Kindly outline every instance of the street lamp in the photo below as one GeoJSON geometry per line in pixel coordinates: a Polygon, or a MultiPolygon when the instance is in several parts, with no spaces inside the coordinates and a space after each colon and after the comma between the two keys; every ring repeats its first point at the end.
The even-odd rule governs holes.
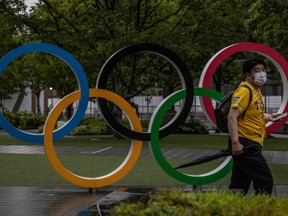
{"type": "MultiPolygon", "coordinates": [[[[50,89],[50,97],[52,101],[51,104],[52,106],[50,110],[52,109],[54,105],[53,104],[53,88],[52,87],[48,88],[50,89]]],[[[49,105],[49,107],[50,107],[50,106],[49,105]]]]}

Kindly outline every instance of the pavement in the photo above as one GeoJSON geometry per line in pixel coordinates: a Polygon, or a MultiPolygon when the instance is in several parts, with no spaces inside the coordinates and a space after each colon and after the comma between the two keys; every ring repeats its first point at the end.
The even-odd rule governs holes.
{"type": "MultiPolygon", "coordinates": [[[[58,146],[54,146],[55,151],[57,154],[76,155],[86,155],[109,156],[115,156],[126,157],[128,152],[128,148],[106,147],[104,148],[92,146],[86,147],[81,147],[63,146],[65,147],[58,146]]],[[[216,149],[192,149],[162,148],[163,155],[168,159],[187,159],[196,158],[207,155],[210,155],[220,151],[216,149]]],[[[39,145],[35,146],[18,145],[0,145],[0,153],[11,154],[45,154],[44,147],[39,145]]],[[[269,164],[288,164],[288,151],[269,151],[265,150],[261,152],[269,164]]],[[[140,157],[152,157],[151,153],[149,149],[142,149],[140,157]]]]}
{"type": "MultiPolygon", "coordinates": [[[[122,201],[127,202],[135,202],[145,200],[152,193],[160,188],[152,186],[140,187],[115,186],[111,186],[97,189],[89,189],[76,187],[0,187],[0,216],[7,216],[30,215],[28,216],[68,215],[84,216],[85,215],[107,215],[113,206],[122,201]]],[[[92,147],[63,147],[55,146],[55,150],[57,154],[84,155],[111,156],[127,156],[127,149],[111,147],[106,148],[92,147]]],[[[213,149],[168,149],[162,148],[163,153],[167,159],[177,158],[182,159],[189,159],[211,154],[220,151],[213,149]]],[[[0,145],[0,154],[45,154],[43,146],[28,146],[0,145]]],[[[268,151],[264,150],[263,154],[269,164],[288,164],[288,151],[268,151]]],[[[218,185],[214,186],[206,185],[196,187],[189,185],[177,186],[184,191],[200,191],[202,192],[214,190],[223,191],[227,190],[228,185],[218,185]]],[[[273,190],[273,196],[280,198],[288,196],[288,185],[274,185],[273,190]]],[[[140,157],[153,157],[148,149],[143,149],[140,157]]],[[[288,135],[281,135],[281,138],[288,139],[288,135]]],[[[251,188],[248,194],[253,194],[253,189],[251,188]]]]}

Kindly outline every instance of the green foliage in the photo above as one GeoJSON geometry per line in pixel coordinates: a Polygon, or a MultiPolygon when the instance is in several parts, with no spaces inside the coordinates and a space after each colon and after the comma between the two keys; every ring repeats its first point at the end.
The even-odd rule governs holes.
{"type": "Polygon", "coordinates": [[[7,112],[8,111],[4,112],[4,115],[7,121],[11,123],[14,127],[16,127],[20,129],[36,129],[38,128],[45,123],[45,121],[46,117],[43,115],[36,115],[31,112],[15,112],[17,113],[7,112]]]}
{"type": "Polygon", "coordinates": [[[88,125],[81,125],[77,127],[69,134],[74,135],[107,135],[112,134],[112,130],[107,126],[108,127],[104,127],[94,128],[88,125]]]}
{"type": "MultiPolygon", "coordinates": [[[[73,135],[109,135],[113,134],[113,130],[111,128],[106,122],[105,120],[96,120],[92,118],[85,118],[80,122],[79,126],[74,129],[70,134],[73,135]]],[[[143,120],[145,121],[141,121],[141,126],[142,124],[143,131],[147,131],[149,123],[149,120],[143,120]]],[[[124,127],[129,128],[130,128],[130,126],[129,121],[125,120],[122,120],[121,123],[124,127]]]]}
{"type": "MultiPolygon", "coordinates": [[[[40,41],[58,45],[70,52],[83,66],[89,81],[90,86],[94,86],[97,74],[107,58],[120,48],[129,44],[147,42],[156,43],[168,47],[182,58],[189,68],[194,79],[198,78],[208,60],[218,51],[229,45],[245,41],[255,41],[264,43],[280,51],[285,56],[287,52],[287,1],[258,0],[253,2],[246,0],[221,0],[209,1],[205,0],[191,1],[147,0],[139,1],[125,0],[121,1],[89,0],[84,1],[52,0],[42,0],[28,15],[25,10],[24,1],[6,0],[3,4],[0,23],[3,27],[0,35],[1,39],[1,56],[17,45],[18,40],[22,43],[40,41]]],[[[110,80],[111,86],[126,99],[137,93],[139,94],[155,83],[155,78],[159,79],[157,86],[166,86],[165,77],[159,73],[164,69],[168,61],[153,61],[145,56],[134,56],[130,62],[126,60],[115,69],[114,76],[110,80]]],[[[30,59],[32,63],[24,66],[31,70],[44,72],[46,76],[45,83],[57,91],[60,96],[66,95],[77,88],[77,83],[69,68],[62,62],[56,62],[54,57],[46,60],[40,56],[40,64],[37,59],[30,59]]],[[[238,60],[245,56],[235,56],[224,61],[217,70],[217,74],[212,78],[218,92],[222,85],[241,79],[241,74],[238,60]]],[[[35,82],[41,74],[33,74],[29,81],[36,89],[42,86],[35,82]]],[[[173,79],[167,76],[171,86],[175,88],[172,84],[173,79]]]]}
{"type": "Polygon", "coordinates": [[[182,123],[175,132],[175,133],[182,134],[208,134],[208,131],[206,127],[199,121],[191,117],[190,119],[182,123]]]}
{"type": "MultiPolygon", "coordinates": [[[[71,135],[106,135],[113,134],[113,131],[104,120],[96,120],[91,118],[87,118],[87,119],[82,120],[78,127],[75,128],[71,133],[71,135]]],[[[208,131],[204,125],[199,121],[195,119],[191,118],[190,119],[180,125],[178,129],[174,132],[177,134],[208,134],[208,131]]],[[[144,132],[148,130],[149,123],[149,120],[142,120],[141,123],[144,132]]],[[[130,126],[129,121],[125,120],[122,120],[121,123],[124,127],[129,128],[130,128],[130,126]]]]}
{"type": "MultiPolygon", "coordinates": [[[[0,34],[1,56],[21,44],[40,41],[57,45],[71,53],[83,66],[89,81],[89,86],[94,86],[97,75],[105,61],[117,50],[124,46],[135,43],[151,42],[165,46],[180,56],[188,67],[194,80],[199,78],[206,63],[217,52],[227,46],[245,41],[256,41],[271,46],[287,56],[287,1],[259,0],[255,1],[241,0],[221,0],[209,1],[205,0],[191,1],[147,0],[139,1],[125,0],[119,1],[95,0],[78,1],[60,0],[42,0],[33,9],[30,14],[26,14],[24,1],[7,0],[1,3],[0,23],[2,27],[0,34]]],[[[125,58],[119,62],[112,72],[108,80],[109,88],[126,99],[139,95],[151,94],[151,90],[157,86],[157,92],[164,95],[166,88],[171,88],[169,94],[179,88],[179,79],[177,73],[173,73],[171,64],[165,59],[146,52],[125,58]]],[[[75,76],[71,76],[71,70],[64,62],[53,56],[48,57],[38,53],[21,58],[20,65],[9,66],[7,75],[3,73],[0,82],[1,87],[0,98],[8,98],[16,89],[23,89],[18,81],[26,82],[36,93],[45,87],[53,87],[57,92],[58,96],[62,97],[78,88],[75,76]],[[21,66],[25,66],[25,71],[21,70],[21,66]]],[[[221,86],[228,83],[230,84],[241,79],[241,61],[248,56],[241,53],[227,59],[218,67],[213,79],[214,85],[217,91],[221,91],[221,86]]]]}
{"type": "Polygon", "coordinates": [[[287,36],[288,30],[287,32],[288,18],[288,2],[283,0],[278,1],[270,0],[258,0],[249,5],[249,17],[245,22],[246,28],[250,31],[255,41],[268,45],[274,48],[285,56],[288,54],[287,49],[288,40],[287,36]]]}
{"type": "Polygon", "coordinates": [[[235,216],[240,216],[244,215],[255,216],[262,215],[260,216],[288,215],[288,198],[283,199],[262,195],[248,197],[244,197],[240,194],[227,192],[209,192],[203,193],[185,192],[178,190],[163,190],[156,194],[151,195],[150,199],[145,203],[130,204],[122,203],[114,208],[112,215],[124,216],[141,215],[164,215],[199,216],[208,215],[235,216]]]}
{"type": "MultiPolygon", "coordinates": [[[[0,37],[0,57],[4,56],[8,52],[19,45],[25,35],[23,25],[17,20],[21,17],[24,17],[26,13],[25,12],[25,4],[24,0],[14,1],[16,0],[8,0],[6,1],[1,1],[0,6],[0,24],[1,28],[0,37]],[[16,17],[15,14],[19,14],[16,17]]],[[[11,98],[11,95],[23,88],[20,85],[18,74],[20,69],[16,67],[14,63],[12,63],[4,70],[0,77],[0,109],[5,108],[4,105],[3,100],[11,98]]]]}
{"type": "MultiPolygon", "coordinates": [[[[147,131],[148,129],[150,120],[141,120],[141,124],[142,128],[143,131],[147,131]]],[[[131,129],[130,124],[128,120],[122,120],[121,123],[123,126],[130,129],[130,127],[131,129]]]]}
{"type": "Polygon", "coordinates": [[[84,118],[80,123],[70,134],[73,135],[109,135],[113,133],[112,129],[110,128],[104,120],[96,120],[92,118],[84,118]]]}
{"type": "MultiPolygon", "coordinates": [[[[247,35],[242,21],[247,17],[247,12],[243,9],[245,4],[238,0],[207,1],[203,0],[196,1],[181,1],[157,0],[133,1],[129,0],[117,1],[110,1],[100,0],[96,2],[92,0],[83,1],[53,0],[42,0],[33,10],[26,19],[15,13],[16,20],[28,30],[27,38],[33,41],[40,41],[58,45],[70,52],[83,66],[89,81],[90,86],[94,86],[97,75],[106,59],[122,47],[130,44],[148,42],[160,44],[172,50],[182,58],[191,71],[194,78],[198,78],[204,66],[214,53],[229,45],[247,40],[247,35]]],[[[111,88],[126,99],[134,95],[138,95],[146,90],[156,83],[158,87],[168,87],[177,88],[170,76],[165,76],[163,69],[170,64],[161,57],[152,59],[142,55],[140,56],[133,56],[131,61],[123,60],[123,64],[119,63],[118,67],[115,67],[114,76],[110,78],[111,88]]],[[[52,75],[52,79],[48,78],[49,87],[52,86],[62,97],[73,89],[77,88],[76,80],[67,74],[67,70],[64,66],[53,61],[54,68],[52,75]],[[58,82],[53,78],[57,77],[58,82]]],[[[229,82],[233,77],[225,65],[221,72],[223,76],[218,76],[216,86],[229,82]]]]}

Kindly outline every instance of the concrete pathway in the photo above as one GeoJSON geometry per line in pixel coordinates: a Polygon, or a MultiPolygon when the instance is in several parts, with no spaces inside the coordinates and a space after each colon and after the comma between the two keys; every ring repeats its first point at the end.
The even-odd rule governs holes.
{"type": "MultiPolygon", "coordinates": [[[[121,202],[140,202],[147,199],[150,194],[164,188],[148,187],[115,187],[111,186],[111,187],[96,189],[93,193],[89,193],[87,189],[76,187],[0,187],[0,215],[3,216],[68,216],[108,215],[113,207],[121,202]]],[[[187,186],[173,186],[185,192],[189,191],[202,192],[207,192],[212,190],[223,191],[228,191],[228,185],[208,186],[197,187],[196,190],[193,186],[189,185],[187,186]]],[[[278,198],[286,197],[288,193],[288,185],[274,185],[272,194],[278,198]]],[[[253,195],[254,191],[250,190],[247,196],[253,195]]]]}
{"type": "Polygon", "coordinates": [[[110,192],[107,191],[103,191],[93,194],[89,194],[87,189],[80,188],[66,187],[55,187],[51,188],[35,187],[0,187],[0,215],[3,216],[58,216],[64,216],[77,215],[97,200],[98,200],[105,196],[110,192]]]}
{"type": "MultiPolygon", "coordinates": [[[[85,155],[114,156],[120,156],[125,157],[128,153],[129,149],[127,148],[106,147],[104,148],[90,146],[88,147],[80,147],[64,146],[66,147],[55,146],[55,150],[57,154],[85,155]]],[[[197,158],[203,156],[212,154],[220,151],[221,150],[209,149],[190,149],[164,148],[162,149],[164,156],[168,159],[190,159],[197,158]]],[[[45,154],[44,147],[37,145],[33,146],[19,145],[0,145],[0,153],[11,154],[45,154]]],[[[288,164],[288,151],[267,151],[265,150],[262,152],[268,163],[273,164],[288,164]]],[[[141,152],[141,157],[152,157],[150,150],[144,147],[141,152]]]]}

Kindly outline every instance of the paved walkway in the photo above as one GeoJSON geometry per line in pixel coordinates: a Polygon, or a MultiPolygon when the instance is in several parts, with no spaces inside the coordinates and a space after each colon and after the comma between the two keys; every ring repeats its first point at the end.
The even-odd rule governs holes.
{"type": "MultiPolygon", "coordinates": [[[[113,207],[121,202],[140,202],[147,199],[150,194],[158,190],[160,188],[146,187],[114,187],[114,186],[97,189],[93,193],[89,193],[87,189],[76,187],[0,187],[0,215],[3,216],[70,216],[84,216],[93,215],[97,216],[106,215],[110,212],[113,207]]],[[[274,185],[273,190],[273,195],[279,198],[287,197],[288,192],[288,185],[274,185]]],[[[198,191],[205,192],[213,190],[222,191],[227,191],[228,185],[219,185],[212,188],[208,186],[204,186],[200,188],[196,188],[196,192],[198,191]]],[[[195,187],[188,185],[187,186],[177,187],[183,191],[195,191],[195,187]]],[[[253,195],[253,190],[250,190],[247,196],[253,195]]]]}
{"type": "Polygon", "coordinates": [[[110,192],[107,191],[102,191],[98,193],[93,194],[89,194],[87,189],[82,188],[66,187],[55,187],[51,188],[35,187],[0,187],[0,216],[59,216],[66,216],[77,215],[96,201],[105,196],[110,192]]]}
{"type": "MultiPolygon", "coordinates": [[[[57,154],[85,155],[114,156],[120,156],[125,157],[128,153],[129,149],[127,148],[106,147],[104,148],[90,146],[88,147],[80,147],[64,146],[66,147],[54,146],[55,150],[57,154]]],[[[207,155],[210,155],[214,153],[219,152],[219,150],[211,149],[192,149],[162,148],[163,153],[167,159],[191,159],[196,158],[207,155]]],[[[0,153],[13,154],[45,154],[44,147],[40,146],[10,145],[0,145],[0,153]]],[[[288,151],[267,151],[265,150],[262,152],[268,163],[273,164],[288,164],[288,151]]],[[[151,153],[149,149],[145,148],[141,152],[141,157],[150,157],[151,153]]]]}

